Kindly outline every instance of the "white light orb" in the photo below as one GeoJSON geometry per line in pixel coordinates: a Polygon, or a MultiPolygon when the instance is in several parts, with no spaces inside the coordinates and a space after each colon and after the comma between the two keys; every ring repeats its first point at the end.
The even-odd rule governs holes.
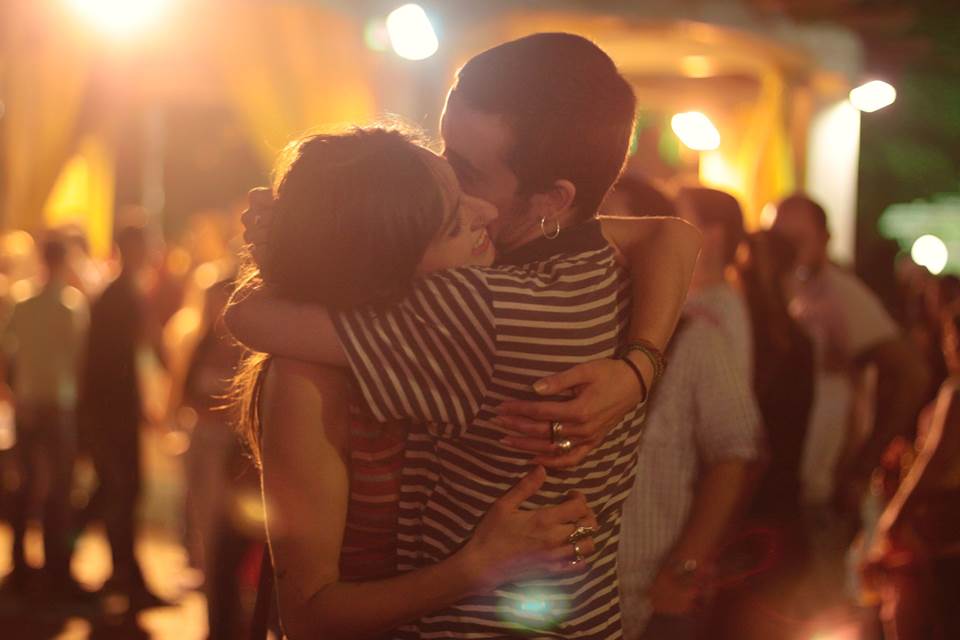
{"type": "Polygon", "coordinates": [[[850,91],[849,96],[850,102],[859,110],[867,113],[876,111],[893,104],[897,96],[896,89],[888,83],[880,80],[874,80],[857,87],[850,91]]]}
{"type": "Polygon", "coordinates": [[[915,263],[928,269],[932,274],[937,275],[941,273],[946,266],[949,258],[949,252],[944,242],[939,237],[928,234],[920,237],[913,243],[911,250],[911,257],[915,263]]]}
{"type": "Polygon", "coordinates": [[[717,149],[720,145],[720,135],[718,130],[707,116],[699,112],[692,111],[675,114],[671,120],[671,128],[685,146],[697,151],[708,151],[717,149]]]}
{"type": "Polygon", "coordinates": [[[439,49],[439,41],[431,23],[424,9],[416,4],[406,4],[396,9],[389,14],[386,21],[387,30],[392,48],[397,55],[403,58],[416,61],[428,58],[434,54],[439,49]]]}

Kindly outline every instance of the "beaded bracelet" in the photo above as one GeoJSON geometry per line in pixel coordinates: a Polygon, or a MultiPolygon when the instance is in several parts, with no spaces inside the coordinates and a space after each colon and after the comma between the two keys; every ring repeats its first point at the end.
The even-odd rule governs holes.
{"type": "Polygon", "coordinates": [[[638,351],[646,356],[650,361],[653,368],[653,379],[650,386],[655,385],[662,376],[666,367],[666,360],[662,351],[649,341],[643,340],[638,340],[626,344],[617,349],[614,355],[618,358],[624,358],[632,352],[638,351]]]}

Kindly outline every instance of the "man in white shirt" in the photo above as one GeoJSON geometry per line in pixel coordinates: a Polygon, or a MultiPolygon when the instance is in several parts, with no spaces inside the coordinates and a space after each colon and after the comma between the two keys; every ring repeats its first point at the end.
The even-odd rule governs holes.
{"type": "MultiPolygon", "coordinates": [[[[753,462],[759,457],[761,427],[756,401],[749,382],[752,338],[745,303],[724,275],[744,234],[739,206],[731,196],[717,191],[701,189],[680,208],[683,216],[702,230],[703,242],[686,309],[668,351],[669,366],[652,397],[640,450],[634,487],[624,507],[618,568],[623,612],[623,629],[625,640],[678,640],[698,638],[701,621],[697,605],[703,580],[738,507],[743,503],[753,462]],[[710,210],[701,217],[699,210],[710,210]]],[[[658,216],[673,213],[646,200],[643,205],[633,209],[658,216]]],[[[629,191],[629,184],[617,186],[621,192],[629,191]]]]}
{"type": "Polygon", "coordinates": [[[39,293],[16,304],[0,338],[14,394],[19,458],[22,476],[12,520],[14,530],[12,586],[21,590],[25,585],[27,573],[24,539],[28,514],[33,510],[30,503],[39,485],[47,487],[41,505],[45,559],[43,574],[49,594],[68,597],[78,595],[77,588],[70,575],[70,552],[69,499],[76,442],[75,415],[77,400],[79,362],[88,322],[88,307],[82,293],[65,283],[67,273],[66,246],[58,239],[50,239],[42,246],[47,279],[39,293]]]}
{"type": "MultiPolygon", "coordinates": [[[[866,489],[872,469],[876,467],[885,448],[896,435],[910,435],[929,388],[929,372],[921,356],[910,347],[876,295],[853,274],[831,263],[827,255],[829,233],[826,214],[821,206],[804,195],[793,195],[779,203],[772,228],[793,244],[797,251],[797,283],[790,310],[812,336],[819,347],[821,372],[853,376],[869,365],[875,365],[877,372],[876,401],[872,431],[865,442],[850,456],[849,462],[837,469],[834,491],[839,499],[850,508],[855,508],[866,489]]],[[[821,464],[809,463],[810,457],[817,459],[820,452],[812,451],[807,447],[805,467],[821,476],[830,472],[821,464]]],[[[822,427],[815,422],[811,426],[811,438],[816,438],[822,427]]]]}

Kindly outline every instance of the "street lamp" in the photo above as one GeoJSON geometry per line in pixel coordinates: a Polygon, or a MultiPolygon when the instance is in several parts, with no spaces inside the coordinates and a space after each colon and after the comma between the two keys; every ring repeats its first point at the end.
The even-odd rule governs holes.
{"type": "Polygon", "coordinates": [[[892,104],[896,100],[897,94],[896,89],[888,83],[880,80],[873,80],[857,87],[851,90],[849,94],[850,101],[859,111],[870,113],[886,107],[892,104]]]}

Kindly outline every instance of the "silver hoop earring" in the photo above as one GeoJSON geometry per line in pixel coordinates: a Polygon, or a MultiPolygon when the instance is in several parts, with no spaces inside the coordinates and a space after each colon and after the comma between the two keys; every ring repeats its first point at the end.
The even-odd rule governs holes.
{"type": "Polygon", "coordinates": [[[555,239],[559,236],[560,232],[560,225],[558,220],[554,218],[554,223],[555,227],[552,232],[553,233],[548,233],[546,227],[547,222],[546,217],[542,217],[540,221],[540,225],[542,234],[545,239],[551,240],[555,239]]]}

